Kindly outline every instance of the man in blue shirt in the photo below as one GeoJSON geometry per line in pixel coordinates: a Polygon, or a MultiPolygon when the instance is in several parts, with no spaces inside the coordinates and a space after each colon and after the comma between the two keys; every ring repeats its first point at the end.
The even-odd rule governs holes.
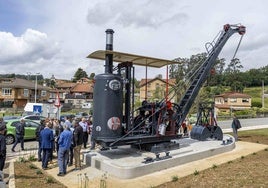
{"type": "Polygon", "coordinates": [[[59,173],[56,175],[60,176],[64,176],[66,173],[67,165],[69,156],[69,152],[71,145],[73,137],[72,133],[68,127],[66,126],[65,125],[64,130],[60,135],[58,142],[59,145],[58,158],[59,173]]]}

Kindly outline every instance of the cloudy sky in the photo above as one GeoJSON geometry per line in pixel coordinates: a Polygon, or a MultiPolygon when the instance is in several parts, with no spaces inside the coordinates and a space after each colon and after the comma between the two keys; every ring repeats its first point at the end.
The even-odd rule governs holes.
{"type": "MultiPolygon", "coordinates": [[[[216,0],[138,0],[132,1],[124,0],[25,0],[0,0],[0,74],[8,73],[25,74],[29,72],[35,74],[40,72],[46,78],[53,76],[62,79],[71,79],[79,66],[89,74],[93,72],[97,74],[104,72],[104,62],[86,58],[92,52],[105,49],[105,30],[109,28],[114,30],[114,50],[129,53],[171,60],[178,57],[188,58],[192,55],[206,51],[204,47],[206,42],[212,41],[226,23],[244,25],[248,29],[244,37],[237,55],[245,69],[258,68],[267,65],[268,53],[268,17],[267,13],[268,1],[264,0],[216,0]]],[[[227,59],[227,63],[231,59],[241,36],[235,33],[228,42],[219,57],[227,59]]],[[[164,69],[159,70],[151,68],[148,76],[153,78],[156,74],[165,73],[164,69]]],[[[137,66],[138,78],[144,77],[145,73],[143,68],[137,66]]]]}

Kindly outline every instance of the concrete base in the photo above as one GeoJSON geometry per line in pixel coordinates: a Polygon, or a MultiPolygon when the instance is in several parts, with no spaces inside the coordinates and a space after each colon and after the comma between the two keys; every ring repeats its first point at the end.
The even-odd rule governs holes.
{"type": "Polygon", "coordinates": [[[90,152],[84,154],[84,161],[86,165],[108,173],[108,174],[113,175],[121,179],[129,179],[134,178],[180,165],[205,158],[215,155],[233,150],[235,146],[234,138],[229,135],[224,135],[223,141],[209,140],[203,141],[199,141],[188,138],[184,138],[175,141],[180,143],[180,148],[169,152],[169,156],[164,152],[157,156],[156,154],[150,152],[142,151],[132,148],[129,146],[123,146],[116,149],[106,151],[90,152]],[[145,159],[153,159],[152,161],[148,160],[147,163],[145,159]]]}

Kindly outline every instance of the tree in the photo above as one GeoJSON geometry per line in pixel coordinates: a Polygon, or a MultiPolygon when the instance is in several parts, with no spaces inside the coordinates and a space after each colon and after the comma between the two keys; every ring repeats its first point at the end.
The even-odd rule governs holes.
{"type": "Polygon", "coordinates": [[[73,82],[76,82],[82,78],[88,78],[88,76],[86,72],[81,68],[77,68],[79,69],[75,72],[75,74],[73,78],[73,82]]]}
{"type": "Polygon", "coordinates": [[[242,92],[244,88],[242,77],[242,74],[240,73],[240,69],[244,68],[243,67],[239,59],[235,58],[236,59],[232,59],[230,63],[227,67],[225,71],[225,77],[226,85],[229,85],[231,87],[231,91],[240,92],[242,92]]]}
{"type": "Polygon", "coordinates": [[[222,85],[223,79],[224,70],[225,64],[225,59],[223,58],[221,59],[216,59],[216,61],[215,65],[212,69],[210,73],[210,75],[208,79],[208,82],[207,82],[209,86],[218,86],[222,85]]]}
{"type": "Polygon", "coordinates": [[[89,79],[94,79],[95,75],[95,73],[91,73],[89,79]]]}

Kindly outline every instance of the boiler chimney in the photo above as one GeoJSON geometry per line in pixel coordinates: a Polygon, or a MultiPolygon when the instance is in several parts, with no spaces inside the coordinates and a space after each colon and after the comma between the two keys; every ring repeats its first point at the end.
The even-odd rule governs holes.
{"type": "MultiPolygon", "coordinates": [[[[108,50],[112,51],[113,49],[113,35],[114,31],[112,29],[108,29],[104,32],[106,32],[106,50],[108,50]]],[[[113,71],[113,54],[106,53],[105,62],[105,73],[112,73],[113,71]]]]}

